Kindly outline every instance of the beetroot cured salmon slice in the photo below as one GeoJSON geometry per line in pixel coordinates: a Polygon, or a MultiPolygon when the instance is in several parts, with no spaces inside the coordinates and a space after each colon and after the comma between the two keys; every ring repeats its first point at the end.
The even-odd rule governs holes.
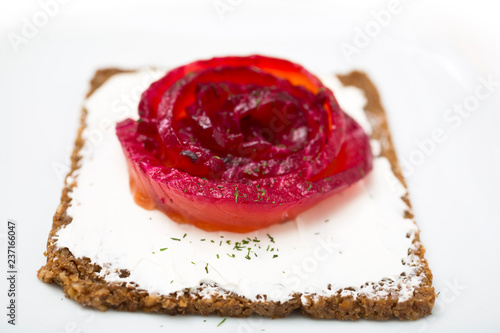
{"type": "Polygon", "coordinates": [[[147,209],[158,208],[179,223],[189,223],[209,231],[249,232],[291,219],[326,198],[358,181],[371,171],[373,159],[368,137],[357,123],[340,109],[332,91],[323,85],[321,81],[301,66],[285,60],[255,55],[246,57],[226,57],[194,62],[174,69],[152,85],[143,93],[139,106],[139,121],[128,119],[117,124],[116,131],[128,163],[131,189],[136,202],[147,209]]]}

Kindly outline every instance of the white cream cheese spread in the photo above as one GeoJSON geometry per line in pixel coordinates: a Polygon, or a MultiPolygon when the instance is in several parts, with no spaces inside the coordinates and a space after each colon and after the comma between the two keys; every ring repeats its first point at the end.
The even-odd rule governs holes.
{"type": "MultiPolygon", "coordinates": [[[[100,273],[107,282],[134,282],[139,289],[166,295],[187,289],[196,289],[202,284],[206,286],[201,294],[222,293],[221,289],[255,300],[258,295],[267,295],[267,300],[288,301],[294,293],[330,296],[345,288],[344,293],[356,296],[361,293],[376,297],[365,284],[386,279],[397,281],[402,273],[411,277],[408,252],[412,245],[417,228],[413,221],[403,217],[407,206],[401,199],[406,190],[394,177],[388,160],[383,157],[374,158],[373,171],[365,178],[346,190],[325,200],[291,221],[251,233],[207,232],[190,225],[176,223],[160,211],[143,209],[134,202],[131,194],[126,161],[114,131],[115,123],[128,117],[134,117],[141,91],[166,72],[147,69],[135,72],[114,75],[89,97],[85,104],[87,112],[86,127],[83,135],[86,142],[82,152],[81,168],[73,176],[78,184],[70,194],[72,202],[66,213],[73,218],[72,222],[58,232],[57,247],[66,247],[77,257],[87,257],[103,268],[100,273]],[[131,275],[121,278],[118,270],[127,269],[131,275]]],[[[323,82],[332,89],[342,109],[360,123],[367,133],[371,133],[371,127],[363,110],[366,100],[360,89],[342,86],[334,75],[320,77],[323,82]]],[[[421,281],[415,276],[400,293],[400,301],[408,298],[421,281]]],[[[372,139],[372,148],[376,157],[380,152],[380,145],[372,139]]]]}

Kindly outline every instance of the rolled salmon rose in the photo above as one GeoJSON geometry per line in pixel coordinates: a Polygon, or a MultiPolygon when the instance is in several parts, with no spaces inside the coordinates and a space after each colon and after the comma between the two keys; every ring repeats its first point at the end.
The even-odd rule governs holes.
{"type": "Polygon", "coordinates": [[[324,86],[321,81],[301,66],[285,60],[256,55],[245,57],[225,57],[196,62],[173,69],[144,92],[139,105],[139,121],[128,119],[117,124],[116,131],[128,163],[131,189],[136,202],[147,209],[158,208],[179,223],[189,223],[209,231],[223,230],[244,233],[289,220],[326,198],[348,187],[370,172],[373,159],[367,136],[359,125],[341,110],[331,90],[324,86]]]}

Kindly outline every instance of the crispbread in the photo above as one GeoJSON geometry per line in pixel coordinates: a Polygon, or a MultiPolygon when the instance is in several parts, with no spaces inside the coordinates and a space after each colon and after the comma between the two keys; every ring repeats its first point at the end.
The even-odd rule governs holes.
{"type": "MultiPolygon", "coordinates": [[[[335,296],[329,297],[296,294],[288,301],[283,303],[266,300],[253,301],[230,292],[214,293],[209,297],[203,297],[201,291],[205,289],[217,289],[218,286],[203,284],[196,290],[185,290],[168,295],[151,294],[133,285],[110,283],[99,275],[101,267],[93,263],[87,258],[75,258],[67,248],[57,248],[56,232],[65,225],[71,223],[71,217],[66,213],[71,201],[69,194],[77,184],[73,181],[75,172],[79,168],[80,152],[84,144],[82,133],[85,127],[86,110],[82,109],[81,124],[71,158],[71,170],[66,180],[61,199],[61,203],[57,209],[47,244],[47,264],[39,270],[38,276],[43,282],[60,284],[67,296],[86,306],[90,306],[103,310],[111,308],[126,311],[134,311],[138,310],[171,314],[200,314],[204,315],[215,313],[221,316],[245,317],[254,313],[274,318],[283,317],[299,308],[305,315],[316,318],[355,319],[362,318],[382,320],[395,317],[402,319],[417,319],[429,314],[434,304],[435,294],[432,284],[432,275],[424,256],[425,251],[419,241],[418,232],[415,237],[413,251],[408,255],[413,257],[414,272],[421,280],[420,286],[414,291],[412,298],[401,302],[397,294],[409,277],[402,276],[398,281],[383,280],[378,283],[368,283],[361,288],[388,291],[385,298],[365,296],[354,297],[348,290],[340,290],[335,296]]],[[[377,91],[370,79],[363,72],[353,72],[338,77],[344,85],[356,86],[364,92],[367,102],[365,110],[373,128],[372,138],[378,140],[382,147],[381,154],[389,160],[395,176],[405,185],[391,139],[384,110],[377,91]]],[[[113,75],[126,71],[115,69],[105,69],[97,72],[91,82],[89,96],[113,75]]],[[[407,195],[404,199],[408,206],[405,218],[413,218],[409,200],[407,195]]],[[[120,273],[125,276],[129,273],[124,270],[120,273]]]]}

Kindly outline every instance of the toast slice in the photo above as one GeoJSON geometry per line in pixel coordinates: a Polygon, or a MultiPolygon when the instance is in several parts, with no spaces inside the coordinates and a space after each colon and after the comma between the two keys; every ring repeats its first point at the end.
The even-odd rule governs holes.
{"type": "MultiPolygon", "coordinates": [[[[329,296],[296,292],[290,295],[286,301],[276,301],[266,295],[258,295],[257,299],[251,299],[229,290],[225,290],[209,282],[167,294],[149,291],[133,281],[123,282],[109,281],[103,273],[104,268],[86,256],[80,257],[73,255],[71,248],[58,246],[58,233],[72,222],[73,218],[68,213],[68,209],[72,204],[72,192],[78,185],[78,175],[82,160],[82,151],[85,144],[84,133],[88,111],[83,107],[80,126],[71,157],[71,170],[66,178],[60,203],[53,218],[52,228],[49,234],[46,253],[47,262],[38,272],[38,278],[47,283],[56,283],[61,286],[66,296],[85,306],[93,307],[103,311],[110,309],[125,311],[138,311],[172,314],[216,314],[220,316],[245,317],[255,314],[273,318],[285,317],[295,310],[300,310],[304,315],[315,318],[351,320],[362,318],[380,320],[394,318],[414,320],[430,314],[436,297],[432,282],[432,274],[424,257],[425,250],[420,242],[418,229],[411,235],[412,239],[406,258],[402,259],[403,265],[407,265],[409,270],[396,278],[384,278],[379,281],[367,281],[363,285],[344,288],[331,292],[329,296]]],[[[380,155],[388,160],[394,176],[406,187],[391,138],[386,116],[377,89],[365,73],[356,71],[337,77],[344,86],[352,86],[361,90],[367,100],[364,110],[372,128],[371,138],[380,143],[380,155]]],[[[97,71],[91,82],[87,98],[91,96],[112,77],[119,74],[135,72],[109,68],[97,71]]],[[[406,206],[403,218],[413,220],[410,201],[407,193],[402,199],[406,206]]],[[[118,280],[127,278],[130,274],[129,270],[115,268],[118,280]]]]}

